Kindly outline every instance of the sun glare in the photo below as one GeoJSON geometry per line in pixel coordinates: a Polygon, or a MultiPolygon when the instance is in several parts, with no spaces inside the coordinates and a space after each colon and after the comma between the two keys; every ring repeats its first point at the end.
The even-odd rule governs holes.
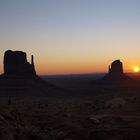
{"type": "Polygon", "coordinates": [[[135,73],[139,72],[140,70],[140,68],[138,67],[134,67],[133,70],[135,73]]]}

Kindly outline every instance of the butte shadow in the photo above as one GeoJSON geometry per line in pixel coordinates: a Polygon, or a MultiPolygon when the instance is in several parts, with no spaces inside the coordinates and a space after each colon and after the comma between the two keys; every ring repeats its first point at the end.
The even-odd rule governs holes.
{"type": "Polygon", "coordinates": [[[34,58],[32,54],[31,59],[31,63],[28,62],[26,53],[21,51],[13,51],[9,50],[5,52],[4,57],[4,62],[3,60],[4,66],[4,72],[0,77],[0,94],[7,95],[44,95],[42,94],[47,95],[47,93],[51,90],[55,90],[56,87],[40,78],[36,73],[34,63],[34,58]]]}

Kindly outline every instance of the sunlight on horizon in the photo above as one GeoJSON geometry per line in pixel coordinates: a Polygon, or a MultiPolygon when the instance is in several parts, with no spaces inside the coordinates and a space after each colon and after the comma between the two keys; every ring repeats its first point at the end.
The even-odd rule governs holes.
{"type": "Polygon", "coordinates": [[[137,73],[140,71],[140,68],[137,66],[136,65],[133,69],[134,72],[137,73]]]}

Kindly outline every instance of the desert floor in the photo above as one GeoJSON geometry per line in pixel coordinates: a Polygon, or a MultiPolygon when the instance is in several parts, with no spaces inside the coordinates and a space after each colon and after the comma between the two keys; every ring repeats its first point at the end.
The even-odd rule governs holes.
{"type": "Polygon", "coordinates": [[[122,88],[106,86],[98,87],[95,85],[89,84],[91,85],[82,84],[87,81],[80,81],[72,79],[60,79],[49,79],[48,81],[61,87],[60,91],[53,93],[53,91],[49,91],[47,95],[41,96],[26,96],[22,95],[16,96],[0,96],[0,139],[3,140],[140,140],[140,92],[138,87],[120,87],[122,88]]]}

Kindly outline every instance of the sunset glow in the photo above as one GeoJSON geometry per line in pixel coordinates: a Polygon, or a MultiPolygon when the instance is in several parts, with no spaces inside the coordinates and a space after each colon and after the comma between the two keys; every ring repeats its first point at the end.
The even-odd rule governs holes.
{"type": "Polygon", "coordinates": [[[140,70],[140,68],[138,67],[134,67],[133,70],[135,73],[139,72],[140,70]]]}
{"type": "MultiPolygon", "coordinates": [[[[30,62],[30,57],[33,53],[35,60],[35,66],[38,74],[54,74],[85,73],[108,72],[108,64],[114,60],[119,59],[124,63],[124,72],[132,72],[133,67],[132,66],[140,61],[140,24],[140,1],[131,0],[115,0],[117,1],[110,0],[69,0],[71,1],[63,0],[43,0],[42,2],[38,1],[34,2],[34,0],[14,0],[14,2],[9,0],[0,1],[0,20],[1,18],[0,27],[0,73],[3,73],[3,55],[6,50],[18,50],[26,52],[30,62]]],[[[139,72],[138,67],[133,72],[139,72]]]]}

